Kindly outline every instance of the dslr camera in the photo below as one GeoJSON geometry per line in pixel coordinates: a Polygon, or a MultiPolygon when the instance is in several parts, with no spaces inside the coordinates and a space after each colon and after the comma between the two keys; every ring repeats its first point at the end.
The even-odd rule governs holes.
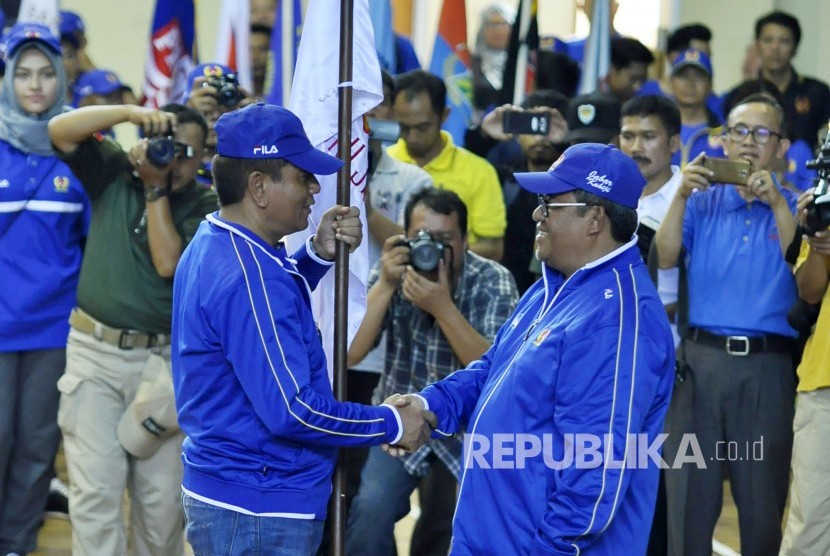
{"type": "Polygon", "coordinates": [[[159,168],[164,168],[174,161],[176,158],[187,159],[193,158],[194,154],[192,146],[176,142],[172,136],[158,136],[150,139],[146,152],[146,157],[150,163],[159,168]]]}
{"type": "Polygon", "coordinates": [[[807,207],[807,213],[805,229],[808,235],[814,236],[816,232],[826,230],[830,225],[830,134],[827,135],[817,157],[817,158],[806,163],[806,167],[817,171],[818,177],[814,193],[814,199],[807,207]]]}
{"type": "Polygon", "coordinates": [[[238,79],[235,73],[229,73],[214,77],[209,77],[205,83],[217,89],[217,102],[222,106],[231,108],[235,107],[241,102],[243,95],[239,89],[238,79]]]}
{"type": "Polygon", "coordinates": [[[419,230],[416,238],[402,240],[395,245],[406,246],[410,249],[410,262],[415,269],[422,272],[432,272],[436,270],[442,258],[445,248],[449,248],[444,243],[433,238],[430,233],[424,230],[419,230]]]}

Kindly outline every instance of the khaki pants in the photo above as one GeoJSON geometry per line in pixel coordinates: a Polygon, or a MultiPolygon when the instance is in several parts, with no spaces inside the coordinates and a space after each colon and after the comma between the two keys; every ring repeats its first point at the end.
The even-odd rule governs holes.
{"type": "Polygon", "coordinates": [[[809,556],[830,553],[830,492],[827,487],[830,480],[830,388],[815,391],[798,393],[794,424],[794,439],[792,461],[792,481],[790,489],[790,507],[780,554],[784,556],[809,556]]]}
{"type": "Polygon", "coordinates": [[[74,556],[127,555],[127,544],[122,507],[125,488],[129,490],[131,523],[136,556],[177,556],[183,554],[183,518],[180,500],[182,475],[181,446],[183,435],[179,433],[166,440],[156,453],[147,459],[137,459],[126,452],[116,438],[117,425],[126,408],[135,396],[145,362],[152,351],[170,361],[170,347],[123,350],[74,329],[70,331],[67,347],[67,365],[65,374],[57,384],[61,393],[58,422],[63,434],[70,486],[70,515],[72,524],[74,556]]]}

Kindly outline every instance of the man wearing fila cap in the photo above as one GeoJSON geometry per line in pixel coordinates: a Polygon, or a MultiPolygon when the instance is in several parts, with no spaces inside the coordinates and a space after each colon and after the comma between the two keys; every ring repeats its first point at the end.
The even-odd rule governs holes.
{"type": "Polygon", "coordinates": [[[306,228],[314,196],[321,188],[313,174],[333,174],[343,162],[312,147],[297,116],[279,106],[256,104],[221,116],[217,122],[217,155],[212,168],[221,208],[204,222],[182,257],[174,283],[173,306],[173,374],[180,425],[185,433],[183,495],[187,539],[197,554],[231,554],[258,545],[268,554],[312,555],[320,544],[338,446],[372,446],[385,442],[416,449],[428,439],[427,413],[418,408],[373,407],[334,400],[322,345],[311,309],[310,292],[332,265],[337,240],[355,248],[363,238],[357,208],[336,206],[326,211],[316,232],[297,252],[288,255],[281,239],[306,228]]]}
{"type": "Polygon", "coordinates": [[[467,430],[466,453],[455,518],[451,554],[645,554],[657,491],[658,465],[651,460],[620,465],[634,438],[651,444],[662,431],[674,379],[674,346],[665,311],[639,254],[635,232],[637,220],[636,210],[645,182],[633,160],[611,145],[583,144],[570,147],[548,171],[515,174],[520,185],[540,197],[532,218],[537,222],[536,256],[543,264],[543,277],[524,294],[514,313],[483,357],[415,395],[392,397],[390,403],[428,408],[438,416],[436,436],[467,430]],[[578,438],[591,438],[598,458],[587,466],[578,438]]]}

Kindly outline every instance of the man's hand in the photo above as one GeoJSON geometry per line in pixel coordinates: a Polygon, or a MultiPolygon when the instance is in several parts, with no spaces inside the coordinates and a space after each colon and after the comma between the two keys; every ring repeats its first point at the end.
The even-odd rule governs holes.
{"type": "Polygon", "coordinates": [[[687,199],[689,198],[695,189],[703,191],[707,189],[711,184],[710,180],[715,173],[703,166],[703,162],[705,159],[705,153],[700,153],[696,158],[689,162],[682,172],[682,179],[680,187],[678,189],[677,194],[687,199]]]}
{"type": "Polygon", "coordinates": [[[148,160],[146,155],[149,139],[145,138],[137,143],[130,151],[128,158],[142,182],[146,191],[154,187],[169,187],[168,178],[169,174],[175,163],[175,158],[168,166],[161,168],[157,167],[148,160]]]}
{"type": "Polygon", "coordinates": [[[217,98],[218,92],[216,88],[209,84],[206,78],[201,76],[194,79],[186,104],[190,107],[203,114],[207,118],[210,116],[218,117],[219,107],[217,98]]]}
{"type": "Polygon", "coordinates": [[[422,401],[416,396],[395,394],[384,400],[384,404],[393,405],[400,414],[404,429],[404,433],[397,445],[382,444],[381,448],[388,454],[394,457],[399,457],[409,452],[415,451],[429,439],[431,432],[437,425],[437,419],[434,413],[424,409],[422,401]]]}
{"type": "Polygon", "coordinates": [[[750,193],[760,200],[767,203],[771,208],[781,203],[786,203],[786,200],[776,186],[774,181],[770,172],[766,170],[761,170],[752,173],[747,180],[747,188],[750,193]]]}
{"type": "Polygon", "coordinates": [[[814,195],[815,187],[811,187],[800,194],[797,199],[796,218],[798,223],[802,228],[806,228],[807,208],[814,200],[814,195]]]}
{"type": "MultiPolygon", "coordinates": [[[[816,232],[815,236],[804,235],[803,240],[809,243],[813,252],[826,256],[830,256],[830,231],[824,230],[816,232]]],[[[799,225],[806,228],[807,208],[814,200],[814,195],[815,187],[806,190],[798,197],[796,214],[799,225]]]]}
{"type": "Polygon", "coordinates": [[[405,272],[410,259],[410,249],[404,245],[399,245],[406,237],[402,235],[395,235],[388,238],[384,243],[381,256],[381,274],[380,279],[396,290],[401,283],[405,272]]]}
{"type": "Polygon", "coordinates": [[[449,265],[443,257],[438,263],[438,281],[432,281],[421,274],[411,266],[407,266],[403,277],[402,292],[405,299],[423,311],[437,318],[442,310],[454,305],[451,294],[451,287],[449,281],[449,265]]]}
{"type": "Polygon", "coordinates": [[[496,108],[487,114],[482,121],[481,128],[485,135],[497,140],[502,141],[510,140],[513,136],[504,132],[503,119],[504,121],[504,113],[510,111],[518,111],[522,108],[511,104],[505,104],[496,108]]]}
{"type": "Polygon", "coordinates": [[[318,255],[324,259],[331,260],[335,258],[336,241],[341,241],[347,244],[350,252],[354,252],[362,240],[362,225],[360,219],[360,210],[356,207],[347,207],[336,205],[325,212],[312,241],[314,249],[318,255]]]}
{"type": "Polygon", "coordinates": [[[175,114],[154,109],[130,105],[128,113],[128,121],[142,128],[145,136],[149,137],[157,135],[171,135],[175,132],[176,126],[176,116],[175,114]]]}

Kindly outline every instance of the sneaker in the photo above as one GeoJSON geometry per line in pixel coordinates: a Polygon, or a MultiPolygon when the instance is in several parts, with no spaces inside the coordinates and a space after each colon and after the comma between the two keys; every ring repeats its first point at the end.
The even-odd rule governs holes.
{"type": "Polygon", "coordinates": [[[53,478],[50,483],[50,488],[45,511],[45,517],[52,518],[62,519],[69,520],[68,494],[69,494],[67,485],[57,478],[53,478]]]}

